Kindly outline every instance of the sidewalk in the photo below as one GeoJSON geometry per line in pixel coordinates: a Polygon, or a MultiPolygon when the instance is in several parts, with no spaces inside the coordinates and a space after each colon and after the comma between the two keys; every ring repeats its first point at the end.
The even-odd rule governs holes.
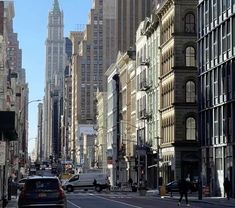
{"type": "MultiPolygon", "coordinates": [[[[230,198],[230,200],[226,199],[228,198],[220,197],[202,197],[202,200],[200,200],[199,201],[198,196],[193,196],[189,195],[188,197],[189,203],[190,201],[193,202],[204,203],[217,205],[221,205],[221,207],[235,207],[235,200],[234,198],[230,198]]],[[[171,197],[171,196],[167,195],[163,198],[170,200],[174,200],[178,201],[180,196],[176,194],[173,194],[175,195],[171,197]]]]}
{"type": "MultiPolygon", "coordinates": [[[[199,200],[198,197],[198,193],[193,193],[188,195],[189,203],[191,202],[198,203],[205,203],[213,205],[221,205],[221,207],[233,207],[235,208],[235,199],[231,197],[229,201],[227,198],[221,197],[202,197],[202,200],[199,200]]],[[[180,193],[173,193],[173,196],[170,196],[170,194],[166,194],[162,199],[169,200],[173,200],[178,201],[180,197],[179,194],[180,193]]],[[[142,197],[160,197],[159,194],[160,193],[156,190],[148,190],[145,196],[141,196],[142,197]]],[[[137,196],[140,196],[140,195],[139,192],[120,192],[120,193],[137,196]]],[[[117,191],[113,191],[110,193],[117,193],[117,191]]]]}
{"type": "Polygon", "coordinates": [[[6,207],[9,208],[17,208],[17,198],[13,197],[12,196],[11,200],[8,201],[8,203],[6,207]]]}

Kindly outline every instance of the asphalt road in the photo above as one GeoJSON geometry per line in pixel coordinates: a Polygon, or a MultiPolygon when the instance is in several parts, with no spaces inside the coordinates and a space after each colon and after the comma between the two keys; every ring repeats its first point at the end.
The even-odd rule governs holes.
{"type": "MultiPolygon", "coordinates": [[[[99,193],[95,192],[88,193],[90,192],[74,191],[76,192],[66,193],[67,197],[67,202],[68,208],[158,208],[156,207],[163,208],[174,208],[178,207],[177,202],[178,197],[174,198],[168,197],[163,199],[158,196],[139,196],[138,193],[126,192],[128,193],[122,192],[115,192],[107,193],[103,192],[99,193]]],[[[219,208],[223,207],[224,208],[235,207],[235,206],[227,206],[222,203],[206,203],[202,201],[192,201],[188,200],[192,208],[219,208]]],[[[50,170],[39,171],[43,175],[52,175],[50,170]]],[[[186,207],[185,200],[183,200],[181,207],[186,207]]]]}
{"type": "MultiPolygon", "coordinates": [[[[67,196],[67,200],[68,208],[157,208],[155,207],[164,208],[174,208],[178,207],[177,204],[177,200],[175,199],[171,199],[167,198],[161,199],[160,197],[156,196],[151,196],[145,197],[131,194],[119,193],[120,194],[112,193],[107,194],[87,193],[78,193],[74,192],[76,193],[68,193],[67,196]]],[[[221,205],[219,205],[204,203],[199,201],[197,202],[189,202],[191,206],[189,207],[198,208],[211,208],[209,207],[217,208],[221,208],[221,205]]],[[[181,207],[186,207],[185,201],[183,201],[181,207]]]]}

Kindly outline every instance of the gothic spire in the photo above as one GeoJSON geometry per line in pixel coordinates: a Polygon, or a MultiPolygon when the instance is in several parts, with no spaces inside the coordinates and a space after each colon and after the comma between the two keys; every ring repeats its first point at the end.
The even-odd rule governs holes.
{"type": "Polygon", "coordinates": [[[54,0],[53,7],[53,11],[57,11],[56,12],[60,11],[59,4],[58,0],[54,0]]]}

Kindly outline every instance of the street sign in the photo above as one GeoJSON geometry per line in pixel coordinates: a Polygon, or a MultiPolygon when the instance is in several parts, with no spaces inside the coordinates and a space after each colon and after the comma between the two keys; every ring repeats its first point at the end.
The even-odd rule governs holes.
{"type": "Polygon", "coordinates": [[[6,142],[4,141],[0,141],[0,165],[5,165],[6,157],[6,142]]]}

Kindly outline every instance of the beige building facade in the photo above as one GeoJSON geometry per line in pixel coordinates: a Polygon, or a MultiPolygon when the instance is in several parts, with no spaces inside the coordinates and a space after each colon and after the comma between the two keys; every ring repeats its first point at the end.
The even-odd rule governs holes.
{"type": "Polygon", "coordinates": [[[97,111],[96,120],[97,122],[95,126],[96,133],[95,146],[96,147],[95,152],[95,163],[96,161],[95,167],[100,170],[104,173],[108,173],[107,168],[107,156],[106,152],[107,148],[107,103],[107,93],[105,92],[97,92],[96,96],[97,106],[97,111]]]}
{"type": "Polygon", "coordinates": [[[161,54],[160,83],[161,104],[160,102],[161,124],[161,128],[160,143],[162,160],[161,165],[161,170],[164,183],[174,180],[189,176],[191,180],[196,180],[199,175],[198,169],[199,165],[199,144],[197,136],[197,102],[196,98],[197,82],[196,51],[196,19],[196,11],[197,1],[179,0],[165,0],[156,12],[160,23],[161,39],[160,46],[161,54]]]}

